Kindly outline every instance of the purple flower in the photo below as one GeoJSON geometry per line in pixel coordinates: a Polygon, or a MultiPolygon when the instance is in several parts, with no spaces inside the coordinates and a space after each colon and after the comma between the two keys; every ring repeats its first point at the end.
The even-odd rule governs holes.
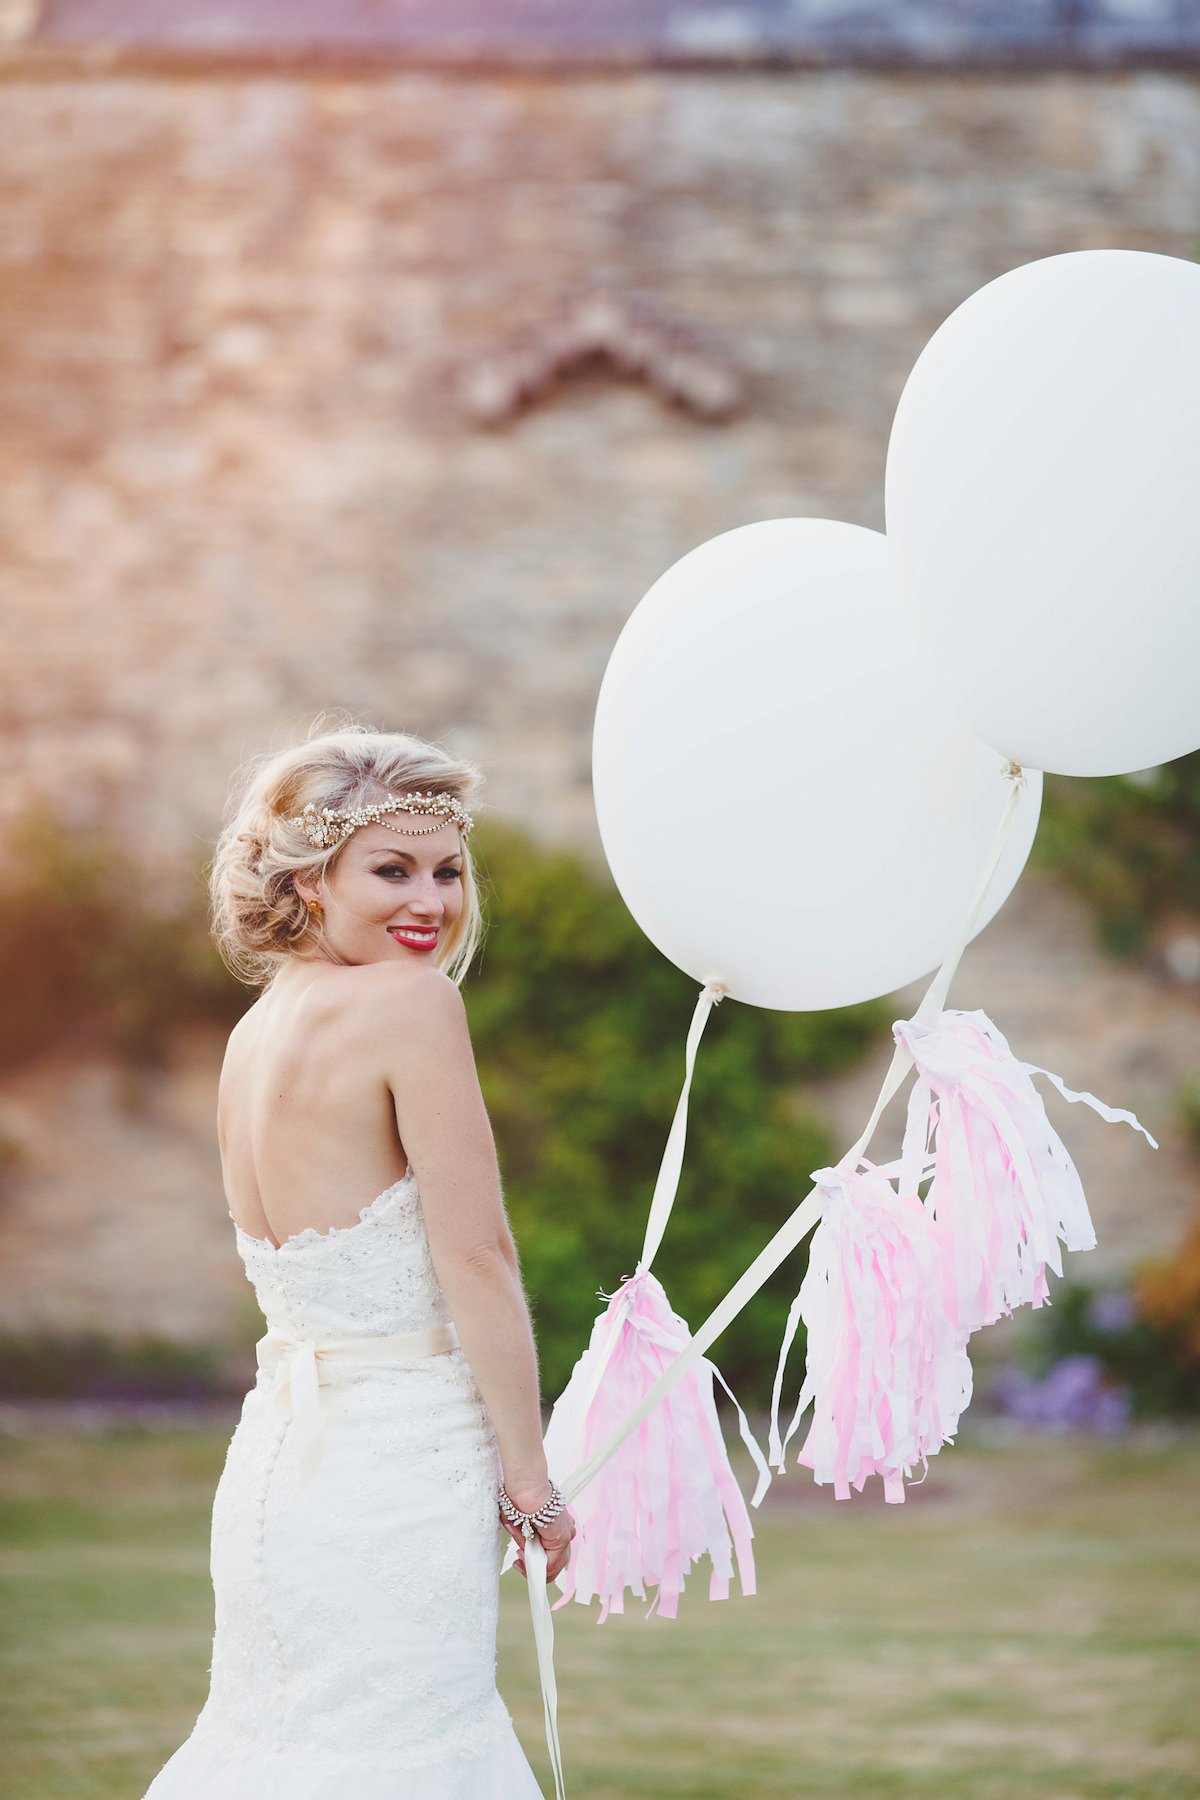
{"type": "Polygon", "coordinates": [[[991,1398],[1002,1414],[1038,1429],[1049,1431],[1088,1430],[1104,1433],[1118,1432],[1129,1422],[1130,1397],[1127,1389],[1107,1385],[1099,1358],[1086,1355],[1072,1355],[1059,1360],[1041,1380],[1011,1368],[999,1371],[991,1387],[991,1398]]]}
{"type": "Polygon", "coordinates": [[[1093,1328],[1102,1333],[1117,1333],[1128,1329],[1135,1322],[1137,1311],[1135,1300],[1127,1290],[1114,1289],[1094,1294],[1088,1306],[1088,1321],[1093,1328]]]}

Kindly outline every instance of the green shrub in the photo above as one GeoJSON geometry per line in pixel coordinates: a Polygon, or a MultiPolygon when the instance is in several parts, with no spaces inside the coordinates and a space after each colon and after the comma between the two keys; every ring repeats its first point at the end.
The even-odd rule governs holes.
{"type": "Polygon", "coordinates": [[[1176,1111],[1185,1133],[1189,1146],[1194,1154],[1200,1153],[1200,1070],[1195,1070],[1180,1083],[1176,1096],[1176,1111]]]}
{"type": "MultiPolygon", "coordinates": [[[[574,857],[537,851],[524,837],[494,830],[481,834],[481,860],[495,895],[483,957],[465,989],[485,1097],[495,1126],[508,1203],[534,1308],[547,1395],[557,1394],[584,1346],[601,1301],[636,1265],[653,1185],[682,1078],[684,1038],[699,989],[646,941],[611,884],[574,857]]],[[[882,1004],[813,1014],[775,1013],[726,1001],[711,1015],[696,1065],[687,1155],[674,1214],[654,1265],[675,1307],[693,1327],[699,1324],[808,1189],[808,1174],[836,1153],[821,1119],[804,1097],[803,1080],[848,1066],[880,1032],[888,1014],[882,1004]]],[[[791,1258],[712,1351],[744,1403],[766,1401],[786,1311],[804,1268],[803,1255],[791,1258]]]]}
{"type": "Polygon", "coordinates": [[[1061,875],[1090,903],[1103,944],[1117,955],[1140,953],[1159,919],[1177,913],[1200,915],[1200,755],[1198,751],[1148,772],[1103,778],[1048,777],[1034,857],[1040,865],[1061,875]]]}

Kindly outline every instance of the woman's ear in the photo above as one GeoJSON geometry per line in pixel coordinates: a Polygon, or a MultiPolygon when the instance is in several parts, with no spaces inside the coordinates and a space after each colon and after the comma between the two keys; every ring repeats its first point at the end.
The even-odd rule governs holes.
{"type": "Polygon", "coordinates": [[[312,901],[318,901],[320,897],[319,880],[297,874],[294,878],[293,884],[296,892],[306,904],[312,901]]]}

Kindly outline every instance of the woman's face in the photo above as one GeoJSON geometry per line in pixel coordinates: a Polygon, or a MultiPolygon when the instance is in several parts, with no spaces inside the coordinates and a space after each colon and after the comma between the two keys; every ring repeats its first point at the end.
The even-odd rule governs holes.
{"type": "Polygon", "coordinates": [[[377,823],[359,829],[351,836],[330,870],[317,884],[297,879],[296,887],[302,898],[319,900],[324,915],[316,939],[330,959],[346,964],[410,960],[431,962],[464,908],[460,828],[448,817],[437,831],[410,835],[377,823]]]}

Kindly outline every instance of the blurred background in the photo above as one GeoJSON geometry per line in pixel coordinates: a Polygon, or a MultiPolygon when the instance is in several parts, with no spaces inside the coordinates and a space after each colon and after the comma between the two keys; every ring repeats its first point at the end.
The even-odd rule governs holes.
{"type": "MultiPolygon", "coordinates": [[[[203,1549],[208,1501],[258,1330],[221,1196],[212,1114],[224,1033],[248,1000],[207,947],[202,879],[234,768],[331,709],[433,737],[485,767],[489,942],[465,990],[551,1398],[561,1389],[604,1292],[631,1271],[678,1082],[693,987],[643,941],[605,877],[589,795],[590,717],[609,649],[640,594],[681,553],[725,528],[779,515],[822,514],[880,529],[886,437],[904,379],[932,330],[977,286],[1030,258],[1104,245],[1200,256],[1200,0],[176,0],[0,0],[0,1222],[0,1442],[12,1800],[138,1794],[200,1705],[211,1622],[203,1549]]],[[[989,1010],[1021,1055],[1139,1114],[1163,1147],[1048,1100],[1082,1171],[1101,1239],[1042,1313],[977,1338],[980,1402],[906,1508],[835,1507],[792,1471],[763,1508],[763,1595],[663,1622],[563,1620],[564,1742],[579,1794],[1168,1797],[1200,1794],[1194,1711],[1200,1292],[1200,757],[1110,781],[1051,780],[1032,868],[964,962],[952,1001],[989,1010]]],[[[701,1052],[688,1165],[659,1267],[676,1306],[697,1324],[869,1111],[903,995],[886,1004],[806,1017],[721,1008],[701,1052]]],[[[715,1348],[750,1409],[764,1406],[797,1258],[715,1348]]],[[[540,1730],[517,1593],[504,1687],[535,1761],[540,1730]]]]}

